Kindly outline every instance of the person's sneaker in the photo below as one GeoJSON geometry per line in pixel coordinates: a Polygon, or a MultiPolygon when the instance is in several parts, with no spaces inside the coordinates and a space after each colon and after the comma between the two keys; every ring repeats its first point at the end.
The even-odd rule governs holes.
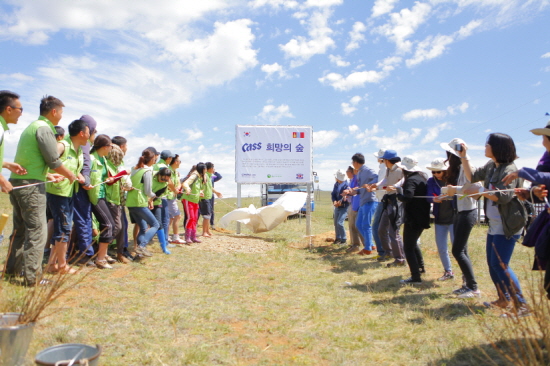
{"type": "Polygon", "coordinates": [[[342,241],[339,239],[335,239],[332,244],[335,245],[340,243],[342,241]]]}
{"type": "Polygon", "coordinates": [[[461,287],[457,289],[452,291],[452,294],[459,295],[463,293],[469,289],[464,285],[461,286],[461,287]]]}
{"type": "Polygon", "coordinates": [[[352,245],[348,248],[346,249],[346,253],[351,253],[356,252],[360,250],[359,247],[360,249],[359,245],[355,244],[353,245],[352,245]]]}
{"type": "Polygon", "coordinates": [[[400,280],[400,283],[404,285],[415,285],[423,283],[421,279],[416,280],[411,277],[410,278],[402,280],[400,280]]]}
{"type": "Polygon", "coordinates": [[[102,269],[113,269],[113,267],[106,261],[108,260],[96,260],[95,263],[97,267],[97,268],[102,269]]]}
{"type": "Polygon", "coordinates": [[[382,262],[386,261],[391,260],[392,257],[388,255],[382,255],[377,258],[377,261],[382,262]]]}
{"type": "Polygon", "coordinates": [[[150,252],[144,247],[140,246],[136,246],[135,250],[137,254],[142,255],[140,256],[151,257],[153,256],[151,252],[150,252]]]}
{"type": "Polygon", "coordinates": [[[395,260],[395,261],[386,265],[387,268],[396,267],[402,267],[406,265],[405,261],[403,260],[395,260]]]}
{"type": "Polygon", "coordinates": [[[454,275],[452,271],[445,271],[443,275],[439,279],[438,277],[438,281],[443,281],[450,280],[454,279],[454,275]]]}
{"type": "Polygon", "coordinates": [[[531,315],[531,311],[527,305],[523,305],[518,308],[514,308],[514,309],[508,312],[503,313],[498,317],[505,318],[509,318],[513,317],[518,318],[526,317],[531,315]]]}
{"type": "Polygon", "coordinates": [[[466,287],[465,287],[463,292],[456,297],[461,298],[468,298],[481,297],[481,291],[479,290],[472,290],[466,287]]]}
{"type": "Polygon", "coordinates": [[[361,256],[368,255],[372,254],[372,251],[370,250],[363,249],[357,253],[359,254],[357,255],[363,255],[361,256]]]}
{"type": "Polygon", "coordinates": [[[134,255],[133,257],[132,255],[129,251],[125,250],[124,249],[123,256],[125,257],[131,261],[135,260],[134,259],[134,255]]]}
{"type": "Polygon", "coordinates": [[[348,241],[344,240],[340,240],[339,244],[338,245],[342,246],[346,245],[346,242],[348,241]]]}

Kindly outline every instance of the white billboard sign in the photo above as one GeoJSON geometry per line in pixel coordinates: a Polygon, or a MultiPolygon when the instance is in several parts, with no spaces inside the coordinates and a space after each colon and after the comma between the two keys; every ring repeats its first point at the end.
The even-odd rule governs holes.
{"type": "Polygon", "coordinates": [[[312,182],[312,144],[313,132],[311,126],[274,126],[236,125],[236,183],[305,183],[312,182]]]}

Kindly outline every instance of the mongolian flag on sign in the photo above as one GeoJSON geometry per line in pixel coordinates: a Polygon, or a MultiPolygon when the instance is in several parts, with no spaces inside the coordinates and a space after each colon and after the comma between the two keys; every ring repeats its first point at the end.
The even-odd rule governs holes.
{"type": "Polygon", "coordinates": [[[305,138],[305,133],[303,132],[293,132],[293,138],[305,138]]]}

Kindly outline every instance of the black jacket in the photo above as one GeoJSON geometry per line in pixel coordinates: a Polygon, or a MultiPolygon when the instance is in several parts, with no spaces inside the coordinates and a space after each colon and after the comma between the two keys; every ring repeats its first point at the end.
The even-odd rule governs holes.
{"type": "Polygon", "coordinates": [[[404,203],[404,223],[413,226],[426,229],[430,228],[429,222],[430,220],[430,203],[424,198],[414,198],[414,196],[427,196],[427,180],[425,174],[420,172],[411,172],[413,173],[406,174],[404,183],[401,189],[397,191],[397,199],[404,203]]]}

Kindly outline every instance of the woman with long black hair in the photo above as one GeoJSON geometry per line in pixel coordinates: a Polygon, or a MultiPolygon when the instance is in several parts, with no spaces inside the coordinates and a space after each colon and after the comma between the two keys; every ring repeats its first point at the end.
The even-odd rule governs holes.
{"type": "Polygon", "coordinates": [[[502,180],[510,173],[518,171],[514,162],[517,158],[515,145],[513,139],[508,135],[500,133],[493,133],[488,136],[485,148],[485,156],[491,159],[486,165],[476,169],[471,167],[466,155],[467,147],[465,146],[459,153],[463,162],[465,176],[472,182],[482,181],[484,186],[480,189],[467,189],[464,193],[480,193],[484,198],[484,211],[489,220],[489,228],[486,243],[487,261],[491,278],[497,290],[498,299],[490,304],[501,308],[506,308],[512,303],[515,315],[526,315],[529,311],[517,277],[509,265],[515,245],[525,225],[527,216],[524,206],[511,190],[522,187],[522,179],[514,179],[505,184],[502,180]],[[494,192],[501,189],[503,192],[494,192]]]}
{"type": "Polygon", "coordinates": [[[183,189],[185,193],[182,196],[182,203],[186,214],[185,231],[185,239],[188,244],[201,242],[196,236],[196,232],[199,210],[199,202],[202,196],[204,198],[204,190],[207,182],[206,165],[201,162],[196,165],[195,170],[191,172],[188,178],[183,183],[183,189]]]}

